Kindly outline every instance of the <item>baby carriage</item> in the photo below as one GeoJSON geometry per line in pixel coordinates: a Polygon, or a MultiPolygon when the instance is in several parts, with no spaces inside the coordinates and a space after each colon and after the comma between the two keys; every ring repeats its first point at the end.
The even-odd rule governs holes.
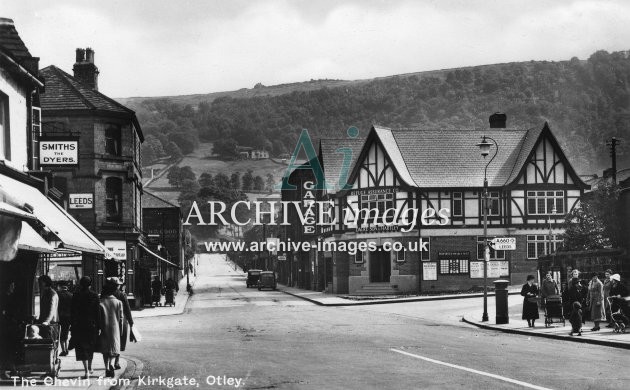
{"type": "Polygon", "coordinates": [[[175,293],[174,289],[170,288],[166,288],[165,291],[165,301],[164,305],[175,306],[175,293]]]}
{"type": "Polygon", "coordinates": [[[31,325],[26,324],[24,328],[24,337],[21,342],[22,352],[21,361],[17,368],[21,376],[27,376],[36,373],[41,373],[45,376],[49,376],[53,378],[57,377],[60,367],[60,360],[58,357],[60,326],[59,324],[42,325],[38,324],[40,338],[29,338],[28,332],[31,325]]]}
{"type": "Polygon", "coordinates": [[[613,331],[617,333],[626,332],[626,330],[630,324],[630,321],[628,317],[628,300],[630,300],[630,297],[623,298],[611,297],[607,297],[609,304],[611,308],[611,316],[614,326],[613,331]],[[617,309],[613,311],[612,309],[617,309]]]}
{"type": "Polygon", "coordinates": [[[562,322],[563,326],[565,325],[565,319],[563,311],[563,306],[562,297],[559,295],[551,295],[543,299],[542,303],[544,308],[545,322],[545,326],[547,327],[551,326],[554,322],[553,318],[556,318],[558,323],[562,322]]]}

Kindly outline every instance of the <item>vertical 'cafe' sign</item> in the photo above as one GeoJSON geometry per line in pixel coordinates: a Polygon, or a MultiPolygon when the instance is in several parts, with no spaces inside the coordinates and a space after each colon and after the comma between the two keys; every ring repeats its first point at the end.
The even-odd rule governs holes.
{"type": "Polygon", "coordinates": [[[306,181],[303,185],[304,191],[305,189],[302,199],[302,214],[304,217],[303,233],[306,235],[314,235],[316,232],[316,204],[315,199],[314,184],[310,181],[306,181]]]}
{"type": "Polygon", "coordinates": [[[41,137],[39,140],[39,161],[41,166],[78,166],[79,160],[79,137],[41,137]]]}

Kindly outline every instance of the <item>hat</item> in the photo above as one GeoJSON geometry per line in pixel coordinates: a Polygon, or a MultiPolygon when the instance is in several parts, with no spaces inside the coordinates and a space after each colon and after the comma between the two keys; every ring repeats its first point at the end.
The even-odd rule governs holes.
{"type": "Polygon", "coordinates": [[[118,277],[109,277],[106,279],[107,283],[109,283],[115,285],[119,285],[123,284],[119,279],[118,277]]]}
{"type": "Polygon", "coordinates": [[[620,282],[620,276],[619,274],[615,274],[611,276],[611,279],[620,282]]]}

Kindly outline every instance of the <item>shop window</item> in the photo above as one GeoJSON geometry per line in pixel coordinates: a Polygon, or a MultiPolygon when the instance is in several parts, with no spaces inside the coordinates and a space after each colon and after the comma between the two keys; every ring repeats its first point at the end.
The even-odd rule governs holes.
{"type": "Polygon", "coordinates": [[[553,234],[551,242],[549,239],[549,235],[527,235],[527,259],[538,259],[539,256],[543,256],[550,253],[556,252],[558,248],[562,246],[562,240],[558,238],[559,237],[553,234]],[[551,244],[551,252],[548,250],[551,244]]]}
{"type": "Polygon", "coordinates": [[[440,274],[467,274],[469,266],[468,260],[460,259],[445,259],[440,261],[440,274]]]}
{"type": "Polygon", "coordinates": [[[119,156],[121,155],[121,130],[120,126],[114,125],[109,125],[105,130],[105,152],[110,155],[119,156]]]}
{"type": "Polygon", "coordinates": [[[118,222],[122,221],[122,179],[115,177],[110,177],[105,180],[106,192],[106,220],[109,222],[118,222]]]}
{"type": "Polygon", "coordinates": [[[406,251],[404,248],[398,251],[395,251],[396,257],[396,261],[399,262],[405,262],[406,251]]]}
{"type": "Polygon", "coordinates": [[[527,191],[527,211],[529,215],[539,215],[560,214],[564,214],[564,191],[527,191]]]}
{"type": "Polygon", "coordinates": [[[10,160],[11,156],[10,143],[10,131],[9,100],[8,96],[0,91],[0,159],[10,160]]]}
{"type": "Polygon", "coordinates": [[[452,216],[455,217],[459,217],[463,216],[463,196],[462,192],[453,192],[452,199],[453,203],[452,210],[452,216]]]}
{"type": "MultiPolygon", "coordinates": [[[[484,259],[485,249],[484,236],[477,236],[477,259],[482,260],[484,259]]],[[[496,251],[490,247],[490,260],[501,260],[505,259],[505,251],[500,250],[496,251]]],[[[488,236],[488,240],[491,240],[496,237],[493,237],[488,236]]]]}

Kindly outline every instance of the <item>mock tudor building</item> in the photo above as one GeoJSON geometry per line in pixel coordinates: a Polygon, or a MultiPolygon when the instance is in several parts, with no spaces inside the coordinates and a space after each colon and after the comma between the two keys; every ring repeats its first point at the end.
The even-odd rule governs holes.
{"type": "Polygon", "coordinates": [[[84,226],[106,245],[115,257],[112,261],[100,262],[83,262],[82,267],[83,274],[95,278],[95,287],[99,289],[104,277],[117,276],[125,281],[130,299],[134,300],[135,286],[134,275],[135,267],[145,240],[142,230],[142,182],[140,145],[143,140],[143,133],[134,112],[98,91],[98,79],[99,71],[94,61],[94,50],[88,49],[76,49],[76,59],[72,76],[56,66],[48,66],[40,71],[46,82],[45,92],[41,95],[42,121],[42,133],[39,160],[40,167],[53,171],[53,186],[66,195],[64,200],[71,214],[84,226]]]}
{"type": "Polygon", "coordinates": [[[335,140],[327,147],[324,139],[320,148],[320,162],[329,188],[321,192],[318,199],[334,201],[334,224],[320,229],[317,239],[324,242],[367,242],[375,249],[350,254],[347,250],[320,250],[312,264],[314,270],[323,264],[324,285],[316,288],[338,294],[395,294],[469,290],[482,287],[485,250],[483,230],[483,196],[484,168],[492,156],[483,159],[476,144],[485,136],[496,140],[498,147],[497,155],[487,168],[489,194],[488,237],[511,237],[516,239],[516,250],[490,251],[488,274],[491,279],[505,278],[514,283],[523,283],[527,274],[536,274],[538,256],[555,250],[565,214],[570,211],[588,186],[581,181],[561,149],[548,124],[527,130],[507,129],[496,114],[491,117],[491,128],[483,130],[449,130],[393,129],[374,125],[359,148],[349,148],[355,153],[346,185],[338,179],[343,161],[335,140]],[[385,220],[362,219],[368,209],[377,209],[381,213],[388,209],[398,209],[400,213],[390,213],[385,220]],[[403,251],[385,250],[394,242],[403,243],[403,251]],[[407,213],[416,210],[417,215],[407,213]]]}

